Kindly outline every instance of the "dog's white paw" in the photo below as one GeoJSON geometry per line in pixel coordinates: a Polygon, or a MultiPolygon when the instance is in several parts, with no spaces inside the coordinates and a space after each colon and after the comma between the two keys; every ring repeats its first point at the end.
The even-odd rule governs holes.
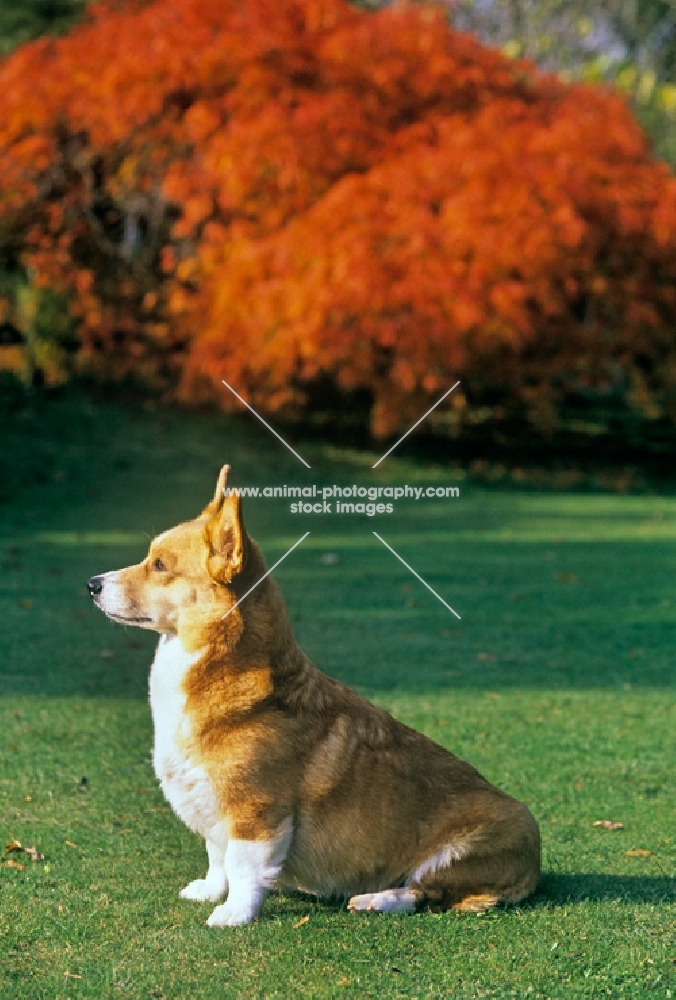
{"type": "Polygon", "coordinates": [[[228,901],[215,908],[206,922],[209,927],[233,927],[249,924],[257,915],[258,909],[254,904],[245,901],[237,902],[228,901]]]}
{"type": "Polygon", "coordinates": [[[227,890],[227,882],[223,879],[209,879],[208,877],[204,879],[196,879],[184,887],[179,894],[180,898],[196,901],[217,901],[222,898],[227,890]]]}
{"type": "Polygon", "coordinates": [[[415,912],[417,900],[415,893],[410,889],[403,887],[354,896],[349,900],[348,909],[353,912],[411,913],[415,912]]]}

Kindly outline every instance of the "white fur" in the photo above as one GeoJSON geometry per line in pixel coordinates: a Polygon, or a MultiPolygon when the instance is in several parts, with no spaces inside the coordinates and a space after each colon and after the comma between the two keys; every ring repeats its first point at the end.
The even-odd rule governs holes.
{"type": "MultiPolygon", "coordinates": [[[[180,819],[194,831],[202,835],[213,848],[209,850],[210,868],[224,867],[222,861],[227,845],[227,837],[212,786],[203,767],[192,762],[187,754],[191,739],[190,721],[185,711],[186,696],[182,684],[188,670],[200,658],[201,651],[188,655],[177,637],[162,635],[151,670],[149,684],[150,703],[155,730],[153,756],[154,769],[166,798],[180,819]]],[[[218,880],[215,871],[211,882],[218,880]]]]}
{"type": "Polygon", "coordinates": [[[465,846],[451,843],[446,845],[437,852],[426,859],[413,871],[407,880],[407,885],[421,881],[427,875],[433,874],[440,869],[449,867],[453,861],[458,861],[464,857],[467,852],[465,846]]]}
{"type": "Polygon", "coordinates": [[[212,927],[233,926],[248,923],[259,913],[268,889],[275,883],[287,854],[293,831],[291,818],[284,822],[275,838],[261,842],[228,840],[225,823],[219,812],[218,804],[205,769],[191,762],[186,749],[191,741],[190,721],[185,711],[186,696],[183,687],[183,681],[189,668],[199,659],[202,651],[188,655],[177,637],[162,636],[150,674],[150,701],[155,729],[153,764],[164,794],[176,813],[191,829],[205,837],[210,869],[205,878],[192,881],[179,893],[183,898],[202,901],[219,899],[228,892],[227,902],[215,908],[208,921],[212,927]]]}
{"type": "Polygon", "coordinates": [[[102,611],[108,615],[113,615],[124,616],[126,608],[124,591],[118,586],[117,581],[118,571],[112,571],[101,575],[102,589],[96,600],[102,611]]]}
{"type": "Polygon", "coordinates": [[[400,887],[371,893],[354,896],[350,899],[348,907],[351,911],[360,912],[406,913],[415,912],[417,901],[415,892],[407,887],[400,887]]]}
{"type": "Polygon", "coordinates": [[[229,894],[226,902],[215,908],[207,921],[210,927],[236,926],[250,923],[259,913],[268,890],[274,886],[285,860],[293,834],[293,825],[290,816],[282,824],[276,838],[259,842],[230,839],[224,860],[229,884],[229,894]]]}
{"type": "Polygon", "coordinates": [[[223,826],[223,837],[216,842],[207,838],[206,845],[209,861],[208,873],[204,879],[196,879],[183,888],[179,894],[182,898],[197,901],[218,901],[228,892],[228,881],[225,866],[225,850],[222,845],[227,842],[227,836],[223,826]]]}

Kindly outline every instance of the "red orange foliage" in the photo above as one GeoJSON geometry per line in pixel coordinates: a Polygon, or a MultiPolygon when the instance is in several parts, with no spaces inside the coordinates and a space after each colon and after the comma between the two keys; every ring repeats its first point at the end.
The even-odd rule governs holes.
{"type": "Polygon", "coordinates": [[[119,376],[132,371],[150,379],[173,377],[185,399],[213,398],[232,404],[220,381],[224,377],[262,410],[299,411],[307,384],[325,374],[344,388],[365,388],[373,394],[373,429],[380,435],[398,427],[460,376],[475,400],[499,398],[543,428],[555,424],[557,401],[571,388],[618,389],[652,416],[664,410],[676,388],[676,182],[664,165],[652,161],[643,135],[622,99],[610,91],[560,82],[450,29],[435,8],[402,5],[369,15],[336,0],[157,0],[141,8],[97,6],[90,22],[59,41],[43,40],[24,46],[0,65],[0,244],[14,248],[38,284],[66,293],[80,331],[79,366],[119,376]]]}

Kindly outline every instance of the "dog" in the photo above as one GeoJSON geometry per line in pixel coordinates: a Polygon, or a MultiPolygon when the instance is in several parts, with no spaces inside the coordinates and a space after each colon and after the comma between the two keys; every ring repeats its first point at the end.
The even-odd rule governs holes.
{"type": "Polygon", "coordinates": [[[244,528],[240,497],[227,491],[228,465],[222,467],[213,499],[198,517],[156,536],[141,563],[91,578],[87,586],[96,604],[111,620],[159,632],[160,639],[150,673],[149,692],[154,728],[153,766],[164,794],[179,818],[206,841],[209,872],[180,891],[184,899],[219,902],[206,922],[213,927],[245,925],[257,918],[270,889],[300,890],[323,897],[349,897],[349,910],[408,914],[426,905],[435,910],[482,912],[500,903],[518,903],[534,891],[540,876],[540,837],[537,823],[525,805],[497,789],[468,764],[318,670],[296,643],[281,592],[266,570],[262,554],[244,528]]]}

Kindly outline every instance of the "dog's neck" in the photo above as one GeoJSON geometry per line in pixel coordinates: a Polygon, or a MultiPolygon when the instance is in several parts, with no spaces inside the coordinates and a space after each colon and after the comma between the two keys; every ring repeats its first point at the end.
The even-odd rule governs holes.
{"type": "Polygon", "coordinates": [[[194,621],[179,630],[178,637],[187,652],[203,649],[209,649],[210,670],[219,673],[240,674],[254,667],[269,669],[273,678],[287,677],[305,666],[309,661],[296,642],[285,601],[275,581],[265,574],[267,570],[263,556],[255,542],[248,538],[246,567],[229,588],[238,603],[229,610],[224,604],[224,615],[220,620],[210,621],[203,626],[195,625],[194,621]]]}

